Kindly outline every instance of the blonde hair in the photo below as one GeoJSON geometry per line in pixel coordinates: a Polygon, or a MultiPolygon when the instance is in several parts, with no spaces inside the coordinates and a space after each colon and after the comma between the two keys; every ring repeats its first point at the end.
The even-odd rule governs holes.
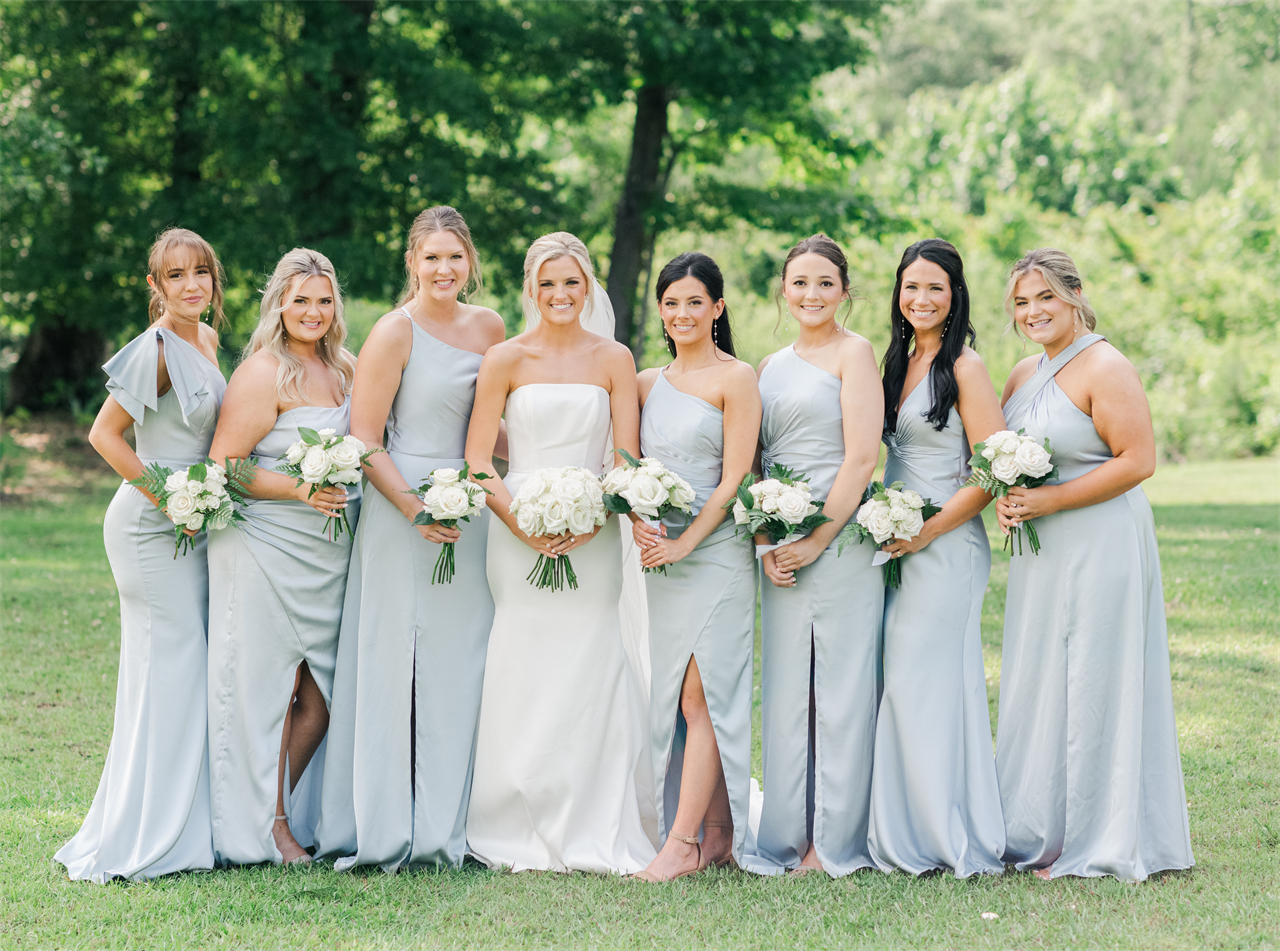
{"type": "Polygon", "coordinates": [[[282,313],[291,297],[303,281],[314,276],[326,277],[330,281],[334,300],[334,318],[327,332],[316,344],[316,351],[322,362],[340,376],[344,393],[350,393],[355,371],[355,357],[343,347],[347,334],[341,289],[332,264],[326,256],[314,250],[296,247],[281,258],[262,293],[259,321],[244,352],[246,358],[261,349],[269,351],[278,361],[276,392],[281,402],[303,402],[302,386],[306,378],[306,368],[287,348],[282,313]]]}
{"type": "Polygon", "coordinates": [[[555,232],[540,237],[531,244],[525,258],[522,300],[522,308],[527,330],[533,328],[541,319],[536,300],[537,291],[536,287],[537,275],[544,264],[565,256],[572,257],[581,268],[587,283],[588,300],[579,319],[585,327],[595,304],[591,298],[598,294],[594,271],[587,248],[579,238],[569,232],[555,232]]]}
{"type": "Polygon", "coordinates": [[[1032,270],[1039,272],[1052,293],[1060,299],[1076,308],[1087,330],[1091,332],[1095,329],[1097,321],[1096,314],[1082,289],[1082,279],[1076,265],[1071,257],[1063,251],[1052,248],[1041,248],[1029,252],[1012,267],[1005,291],[1004,306],[1010,320],[1010,326],[1017,333],[1014,317],[1013,298],[1017,283],[1032,270]]]}
{"type": "Polygon", "coordinates": [[[211,298],[212,315],[211,322],[213,329],[218,330],[225,322],[223,307],[224,296],[223,285],[224,274],[218,258],[213,248],[204,238],[192,231],[182,228],[169,228],[162,232],[153,243],[148,256],[148,268],[152,283],[148,308],[149,322],[153,323],[163,315],[165,299],[164,290],[164,275],[169,269],[177,251],[185,249],[195,255],[197,261],[209,269],[213,277],[213,288],[211,298]]]}
{"type": "Polygon", "coordinates": [[[402,306],[418,294],[418,277],[413,263],[421,242],[431,235],[443,231],[454,234],[463,245],[469,268],[469,279],[459,295],[463,297],[483,287],[480,262],[469,228],[461,214],[451,206],[435,206],[421,212],[414,220],[409,230],[405,255],[406,282],[396,306],[402,306]]]}

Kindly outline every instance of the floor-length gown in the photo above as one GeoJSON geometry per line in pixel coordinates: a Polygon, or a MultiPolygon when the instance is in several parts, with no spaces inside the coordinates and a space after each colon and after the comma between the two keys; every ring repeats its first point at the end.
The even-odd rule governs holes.
{"type": "MultiPolygon", "coordinates": [[[[327,749],[320,823],[316,831],[318,854],[336,856],[339,868],[376,863],[389,871],[405,865],[460,866],[466,850],[465,825],[487,641],[494,616],[485,570],[488,510],[459,525],[463,537],[455,544],[456,573],[451,583],[432,584],[432,572],[442,546],[429,542],[379,491],[366,494],[353,549],[342,622],[327,749]]],[[[374,467],[387,458],[415,489],[434,468],[463,468],[465,441],[482,355],[455,348],[433,337],[402,311],[412,325],[413,343],[386,425],[388,456],[373,456],[374,467]]]]}
{"type": "MultiPolygon", "coordinates": [[[[838,557],[835,541],[815,562],[797,571],[795,587],[778,588],[761,573],[763,802],[755,842],[749,842],[744,867],[771,875],[799,865],[811,841],[825,870],[836,877],[874,864],[867,845],[869,801],[876,718],[881,686],[880,659],[884,590],[882,572],[856,549],[838,557]],[[810,689],[814,695],[814,743],[810,747],[810,689]]],[[[772,356],[761,375],[763,466],[779,463],[807,476],[814,499],[826,500],[845,457],[839,378],[802,359],[790,345],[772,356]]]]}
{"type": "MultiPolygon", "coordinates": [[[[104,541],[121,604],[121,649],[113,733],[100,783],[81,830],[55,856],[73,878],[103,883],[113,878],[147,879],[180,870],[211,868],[206,696],[208,576],[204,533],[196,537],[195,548],[175,558],[174,523],[137,489],[125,482],[115,494],[104,519],[104,541]]],[[[170,329],[148,328],[105,364],[108,391],[133,419],[137,453],[144,464],[158,463],[175,470],[206,460],[226,383],[218,367],[170,329]],[[158,355],[162,341],[171,388],[162,396],[157,395],[158,355]]]]}
{"type": "MultiPolygon", "coordinates": [[[[215,534],[210,544],[209,715],[212,825],[215,860],[220,865],[282,861],[272,836],[283,725],[297,669],[305,660],[327,706],[331,701],[338,637],[352,542],[347,532],[331,542],[324,532],[328,517],[300,500],[251,500],[243,506],[244,519],[215,534]]],[[[339,407],[303,406],[284,412],[252,454],[262,469],[275,469],[303,427],[348,433],[350,397],[339,407]]],[[[292,793],[285,796],[285,812],[295,839],[304,849],[314,842],[326,748],[323,740],[292,793]]],[[[348,486],[347,516],[353,530],[359,526],[360,486],[348,486]]]]}
{"type": "MultiPolygon", "coordinates": [[[[570,553],[579,588],[556,591],[535,588],[526,579],[538,556],[494,517],[489,524],[487,574],[496,609],[488,646],[467,831],[469,851],[491,867],[633,873],[647,867],[656,851],[641,822],[641,775],[648,775],[646,733],[636,676],[629,668],[621,632],[622,556],[618,517],[611,517],[593,540],[570,553]]],[[[534,470],[553,466],[579,466],[598,473],[610,443],[609,392],[592,384],[524,384],[510,393],[505,409],[511,465],[505,483],[513,495],[534,470]]]]}
{"type": "MultiPolygon", "coordinates": [[[[1025,869],[1050,867],[1052,876],[1109,876],[1137,882],[1160,870],[1187,868],[1194,865],[1174,714],[1160,566],[1152,511],[1141,487],[1107,501],[1034,519],[1041,546],[1039,554],[1015,554],[1011,560],[1005,619],[996,760],[1007,835],[1006,861],[1025,869]]],[[[1050,442],[1061,483],[1081,477],[1113,457],[1092,422],[1056,384],[1055,374],[1081,351],[1105,338],[1090,333],[1046,361],[1004,406],[1008,427],[1050,442]]]]}
{"type": "MultiPolygon", "coordinates": [[[[679,707],[681,688],[691,655],[695,656],[724,771],[734,828],[733,857],[741,863],[749,810],[755,604],[755,569],[751,540],[736,533],[733,518],[727,518],[683,560],[646,576],[652,685],[650,699],[650,750],[654,765],[660,833],[664,841],[674,821],[679,801],[685,730],[679,707]]],[[[721,483],[723,460],[723,412],[707,402],[676,389],[661,371],[644,405],[641,426],[641,450],[690,483],[696,495],[689,521],[695,518],[721,483]]],[[[669,538],[678,538],[688,523],[683,515],[673,514],[664,519],[669,538]]]]}
{"type": "MultiPolygon", "coordinates": [[[[994,761],[981,641],[981,609],[992,561],[982,517],[976,516],[901,561],[901,587],[886,591],[883,659],[884,689],[877,720],[869,834],[872,855],[883,870],[898,869],[915,874],[942,867],[962,878],[977,873],[1003,873],[1004,829],[994,761]]],[[[958,411],[953,407],[941,432],[925,418],[933,399],[928,376],[903,400],[895,433],[887,435],[886,484],[900,481],[941,507],[969,478],[970,447],[958,411]]],[[[871,558],[874,549],[866,544],[846,550],[844,557],[871,558]]]]}

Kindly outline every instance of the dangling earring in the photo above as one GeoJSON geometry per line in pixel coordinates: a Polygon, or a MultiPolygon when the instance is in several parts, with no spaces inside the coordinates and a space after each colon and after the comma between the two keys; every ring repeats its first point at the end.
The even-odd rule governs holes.
{"type": "Polygon", "coordinates": [[[718,346],[718,320],[713,322],[713,342],[717,348],[718,346]]]}

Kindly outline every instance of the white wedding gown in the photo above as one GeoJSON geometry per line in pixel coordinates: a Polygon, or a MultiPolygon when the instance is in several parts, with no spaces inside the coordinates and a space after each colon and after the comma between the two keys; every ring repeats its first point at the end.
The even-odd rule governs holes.
{"type": "MultiPolygon", "coordinates": [[[[487,573],[496,609],[488,647],[467,829],[468,851],[491,867],[631,873],[645,868],[655,855],[656,818],[644,734],[646,702],[633,646],[626,642],[619,607],[623,592],[624,554],[618,517],[612,517],[592,541],[570,553],[579,588],[556,591],[537,589],[526,580],[538,557],[496,517],[489,524],[487,573]]],[[[512,391],[505,406],[511,468],[504,482],[513,495],[531,472],[544,467],[573,465],[598,473],[610,443],[609,392],[590,384],[530,384],[512,391]]]]}

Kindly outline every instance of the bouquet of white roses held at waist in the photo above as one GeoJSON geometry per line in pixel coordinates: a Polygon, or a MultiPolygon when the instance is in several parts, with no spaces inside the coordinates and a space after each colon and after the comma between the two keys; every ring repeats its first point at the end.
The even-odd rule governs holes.
{"type": "Polygon", "coordinates": [[[814,501],[805,477],[779,464],[772,464],[767,479],[757,482],[754,473],[748,473],[738,487],[734,498],[723,507],[732,510],[734,521],[750,535],[766,534],[773,544],[791,534],[807,534],[832,519],[822,514],[823,501],[814,501]]]}
{"type": "MultiPolygon", "coordinates": [[[[616,467],[602,477],[603,503],[607,511],[621,515],[633,513],[651,520],[659,520],[674,511],[684,512],[687,520],[696,496],[691,486],[657,460],[650,458],[637,460],[624,450],[616,449],[625,461],[624,465],[616,467]]],[[[655,568],[643,568],[644,572],[666,573],[666,565],[655,568]]]]}
{"type": "MultiPolygon", "coordinates": [[[[482,486],[469,480],[472,476],[478,480],[491,478],[487,473],[471,473],[467,464],[460,470],[442,467],[430,472],[421,486],[409,493],[420,496],[424,509],[413,520],[414,525],[440,524],[447,528],[456,528],[459,521],[469,521],[471,516],[481,513],[485,507],[485,497],[491,493],[482,486]]],[[[433,570],[431,583],[451,583],[455,572],[454,542],[445,542],[433,570]]]]}
{"type": "MultiPolygon", "coordinates": [[[[516,494],[508,510],[516,516],[518,528],[528,536],[553,536],[568,533],[575,535],[589,534],[606,522],[607,512],[603,500],[603,491],[598,477],[585,469],[574,467],[549,467],[533,471],[516,494]]],[[[566,584],[573,589],[577,588],[577,578],[568,556],[550,557],[541,554],[527,579],[534,587],[561,590],[566,584]]]]}
{"type": "MultiPolygon", "coordinates": [[[[892,538],[910,540],[920,534],[925,521],[942,510],[929,499],[923,498],[918,492],[905,488],[904,482],[896,481],[887,486],[882,482],[873,481],[869,485],[854,519],[839,535],[838,557],[849,542],[871,540],[878,546],[892,538]]],[[[889,559],[884,565],[884,575],[886,586],[897,589],[901,583],[901,559],[889,559]]]]}
{"type": "Polygon", "coordinates": [[[146,489],[159,501],[162,508],[175,525],[175,555],[189,551],[195,544],[193,536],[187,533],[188,529],[195,533],[209,529],[220,529],[243,517],[234,507],[235,503],[244,503],[248,483],[253,480],[256,463],[251,459],[228,460],[225,467],[207,459],[205,463],[200,463],[175,471],[155,463],[145,467],[142,475],[130,481],[131,485],[146,489]]]}
{"type": "MultiPolygon", "coordinates": [[[[1016,432],[1000,430],[974,446],[974,453],[969,463],[973,473],[965,485],[978,487],[998,498],[1006,497],[1011,486],[1035,488],[1058,476],[1058,470],[1052,461],[1052,450],[1046,437],[1041,445],[1021,429],[1016,432]]],[[[1025,521],[1019,526],[1013,527],[1005,542],[1005,548],[1009,549],[1012,538],[1017,537],[1018,553],[1022,555],[1022,528],[1026,530],[1028,544],[1033,554],[1039,554],[1040,544],[1033,521],[1025,521]]]]}
{"type": "MultiPolygon", "coordinates": [[[[297,486],[310,482],[309,498],[323,487],[358,484],[362,476],[361,469],[373,454],[386,451],[380,448],[369,450],[362,441],[352,435],[338,436],[335,429],[328,428],[317,431],[306,427],[298,427],[300,439],[286,450],[285,462],[275,467],[277,471],[295,478],[297,486]]],[[[326,518],[325,534],[334,542],[344,532],[351,533],[350,525],[344,508],[340,517],[326,518]]]]}

